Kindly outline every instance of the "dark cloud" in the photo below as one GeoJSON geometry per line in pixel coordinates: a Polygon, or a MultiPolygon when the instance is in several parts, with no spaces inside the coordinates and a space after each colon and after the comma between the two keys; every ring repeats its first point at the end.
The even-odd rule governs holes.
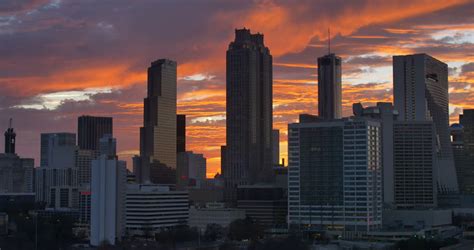
{"type": "Polygon", "coordinates": [[[461,70],[461,74],[465,75],[469,73],[473,73],[474,71],[474,62],[470,62],[472,63],[469,63],[462,65],[461,70]]]}

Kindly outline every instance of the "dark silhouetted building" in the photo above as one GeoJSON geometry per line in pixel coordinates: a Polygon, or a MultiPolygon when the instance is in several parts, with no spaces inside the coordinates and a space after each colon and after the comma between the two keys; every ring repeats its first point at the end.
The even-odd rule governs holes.
{"type": "Polygon", "coordinates": [[[177,140],[177,153],[184,152],[186,152],[186,115],[179,114],[176,116],[177,120],[176,128],[177,140]]]}
{"type": "Polygon", "coordinates": [[[148,75],[147,96],[144,100],[144,123],[140,130],[140,159],[134,159],[134,164],[141,164],[134,166],[136,176],[139,183],[143,183],[148,180],[156,180],[162,178],[159,176],[151,176],[160,172],[150,169],[152,164],[164,165],[166,169],[176,170],[177,152],[177,134],[176,127],[177,123],[176,108],[177,76],[177,62],[167,59],[161,59],[152,62],[148,70],[148,75]]]}
{"type": "Polygon", "coordinates": [[[229,199],[235,200],[235,193],[237,186],[270,181],[273,175],[272,170],[272,152],[272,57],[269,50],[264,44],[264,34],[251,34],[250,29],[243,29],[235,30],[235,40],[230,43],[227,51],[226,66],[226,155],[227,160],[222,170],[225,180],[226,187],[229,192],[229,199]]]}
{"type": "Polygon", "coordinates": [[[435,168],[441,178],[435,178],[437,181],[438,194],[443,196],[458,193],[458,186],[454,161],[449,132],[449,120],[448,65],[426,54],[413,54],[415,55],[393,56],[393,81],[394,103],[395,108],[399,113],[399,120],[404,121],[429,121],[433,122],[436,136],[436,147],[433,149],[436,154],[435,168]]]}
{"type": "Polygon", "coordinates": [[[80,149],[91,150],[99,150],[99,141],[105,134],[113,135],[113,121],[111,117],[106,117],[84,116],[80,116],[78,119],[78,145],[80,149]]]}
{"type": "Polygon", "coordinates": [[[318,59],[318,106],[319,116],[324,119],[337,119],[341,118],[342,114],[342,93],[341,70],[341,58],[332,53],[319,58],[318,59]]]}
{"type": "Polygon", "coordinates": [[[457,174],[459,186],[461,194],[472,195],[474,194],[474,109],[464,109],[462,115],[459,116],[459,120],[460,124],[453,124],[451,127],[451,131],[452,143],[457,174]]]}
{"type": "Polygon", "coordinates": [[[15,133],[13,128],[12,127],[12,119],[10,118],[9,122],[9,126],[7,130],[6,130],[4,134],[5,138],[5,145],[4,150],[6,154],[15,154],[15,143],[16,133],[15,133]]]}

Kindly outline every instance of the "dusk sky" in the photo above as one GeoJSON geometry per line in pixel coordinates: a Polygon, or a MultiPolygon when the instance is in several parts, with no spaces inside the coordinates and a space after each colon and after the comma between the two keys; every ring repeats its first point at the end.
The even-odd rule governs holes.
{"type": "MultiPolygon", "coordinates": [[[[331,29],[331,51],[343,58],[343,115],[350,115],[352,102],[361,102],[365,105],[372,105],[378,101],[392,101],[392,55],[426,53],[449,64],[450,73],[450,108],[451,122],[457,122],[457,117],[463,108],[474,108],[474,1],[450,1],[325,0],[280,1],[276,0],[251,1],[239,0],[78,0],[0,0],[0,128],[3,132],[8,126],[8,119],[12,116],[17,136],[17,153],[23,157],[35,157],[35,165],[39,165],[40,132],[76,132],[78,115],[112,116],[114,120],[114,134],[118,142],[119,157],[129,161],[134,154],[138,154],[139,128],[142,124],[143,100],[146,94],[146,71],[152,60],[167,58],[178,61],[178,113],[187,114],[187,149],[207,156],[209,177],[220,171],[220,146],[225,143],[225,53],[230,41],[234,39],[234,29],[246,27],[254,33],[261,32],[273,56],[273,105],[274,127],[281,130],[281,157],[287,158],[287,124],[296,121],[299,113],[317,114],[317,57],[327,54],[327,29],[331,29]]],[[[3,153],[3,141],[0,147],[3,153]]]]}

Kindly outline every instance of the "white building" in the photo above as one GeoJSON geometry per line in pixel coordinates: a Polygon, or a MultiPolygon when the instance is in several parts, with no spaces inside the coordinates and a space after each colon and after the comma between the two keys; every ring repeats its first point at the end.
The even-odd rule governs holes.
{"type": "Polygon", "coordinates": [[[199,228],[203,233],[206,229],[207,225],[212,224],[217,224],[223,227],[228,227],[231,222],[238,219],[244,219],[246,215],[245,210],[241,209],[231,208],[226,208],[223,203],[214,202],[206,204],[206,207],[202,208],[191,207],[189,211],[189,226],[199,228]]]}
{"type": "Polygon", "coordinates": [[[124,197],[123,188],[126,184],[126,165],[124,161],[119,161],[114,157],[102,155],[97,159],[92,161],[91,205],[91,217],[90,228],[91,232],[90,241],[90,245],[97,246],[104,242],[114,245],[116,240],[120,240],[124,231],[123,226],[124,217],[123,208],[124,197]]]}
{"type": "Polygon", "coordinates": [[[129,184],[127,186],[125,212],[126,216],[126,228],[129,233],[137,235],[143,235],[146,230],[155,231],[188,223],[189,213],[189,196],[187,191],[171,191],[168,186],[163,186],[152,184],[129,184]]]}
{"type": "Polygon", "coordinates": [[[359,236],[370,231],[377,230],[382,225],[382,191],[381,168],[382,168],[380,123],[363,118],[349,118],[325,121],[319,121],[315,118],[304,122],[289,124],[289,143],[288,206],[289,210],[288,217],[289,227],[314,231],[324,231],[335,232],[346,237],[359,236]]]}

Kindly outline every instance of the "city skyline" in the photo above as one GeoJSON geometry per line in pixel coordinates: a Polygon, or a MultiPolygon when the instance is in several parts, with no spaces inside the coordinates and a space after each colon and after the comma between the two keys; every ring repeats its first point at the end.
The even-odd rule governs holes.
{"type": "Polygon", "coordinates": [[[414,1],[401,3],[378,3],[376,8],[369,2],[357,6],[350,2],[339,9],[326,3],[316,14],[300,10],[311,3],[303,1],[292,6],[276,1],[264,1],[255,3],[230,1],[226,4],[180,6],[166,2],[159,10],[171,13],[178,11],[189,14],[184,23],[177,19],[174,27],[152,26],[159,35],[149,33],[146,18],[153,18],[151,23],[159,23],[160,17],[146,9],[153,9],[154,5],[138,4],[129,8],[124,3],[118,2],[114,13],[107,16],[100,14],[107,5],[98,3],[97,12],[90,13],[91,4],[74,4],[67,1],[37,1],[32,5],[8,5],[0,10],[0,41],[10,45],[0,48],[0,54],[5,55],[0,61],[0,111],[0,128],[3,132],[8,126],[8,118],[12,116],[17,137],[16,152],[22,156],[35,158],[35,166],[39,166],[40,133],[57,132],[75,132],[77,117],[82,115],[111,116],[114,120],[114,135],[118,140],[118,156],[129,161],[131,155],[138,154],[139,144],[138,128],[142,125],[143,109],[142,100],[146,92],[146,67],[152,61],[164,57],[178,61],[178,113],[187,115],[187,149],[208,157],[208,177],[220,171],[220,145],[225,144],[225,52],[236,28],[245,27],[264,34],[266,44],[274,56],[273,107],[274,129],[281,129],[281,157],[287,158],[287,123],[295,122],[299,113],[317,114],[317,58],[326,54],[327,27],[331,25],[331,50],[342,58],[343,116],[350,116],[352,103],[361,102],[365,105],[372,105],[379,101],[392,101],[392,55],[426,53],[448,64],[450,71],[450,122],[456,122],[461,108],[473,108],[474,93],[470,90],[474,81],[474,54],[470,53],[474,47],[474,6],[463,1],[441,2],[414,1]],[[367,16],[366,20],[354,23],[349,20],[360,14],[367,16]],[[142,10],[144,18],[139,18],[131,12],[142,10]],[[28,64],[12,63],[21,59],[28,60],[28,64]],[[162,40],[162,45],[155,47],[154,39],[162,40]],[[200,18],[203,13],[211,13],[207,19],[200,18]],[[235,21],[227,15],[242,17],[235,21]],[[187,23],[193,23],[193,28],[186,28],[187,23]],[[27,50],[40,46],[38,51],[27,50]],[[128,22],[119,21],[119,16],[128,22]],[[353,11],[360,7],[363,11],[353,11]],[[77,15],[68,16],[76,11],[77,15]]]}

